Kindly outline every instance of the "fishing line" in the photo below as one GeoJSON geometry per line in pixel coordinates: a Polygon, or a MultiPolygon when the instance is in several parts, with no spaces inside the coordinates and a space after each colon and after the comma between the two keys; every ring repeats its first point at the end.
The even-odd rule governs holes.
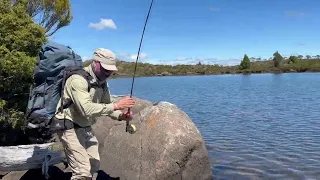
{"type": "MultiPolygon", "coordinates": [[[[148,22],[149,16],[153,5],[153,1],[155,0],[152,0],[149,8],[147,16],[145,21],[144,26],[142,33],[142,35],[140,41],[138,52],[136,59],[135,65],[134,72],[132,79],[132,82],[130,94],[130,98],[132,98],[133,93],[133,89],[135,80],[135,78],[137,67],[138,60],[140,56],[140,52],[142,43],[144,36],[144,31],[145,33],[146,26],[148,22]]],[[[135,126],[130,126],[128,119],[126,122],[126,132],[130,131],[131,132],[135,131],[135,126]]],[[[128,113],[130,112],[130,108],[128,108],[128,113]]]]}

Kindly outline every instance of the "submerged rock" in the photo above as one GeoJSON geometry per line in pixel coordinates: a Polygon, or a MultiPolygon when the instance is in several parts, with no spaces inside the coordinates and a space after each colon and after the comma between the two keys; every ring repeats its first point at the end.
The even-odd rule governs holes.
{"type": "Polygon", "coordinates": [[[164,101],[154,105],[145,101],[142,102],[138,99],[138,104],[144,104],[138,109],[136,109],[134,120],[130,123],[137,125],[137,132],[134,134],[125,133],[125,122],[117,122],[107,117],[101,118],[93,128],[100,142],[101,169],[108,173],[113,177],[120,177],[120,179],[193,179],[201,180],[204,179],[212,179],[212,175],[207,150],[203,138],[193,122],[184,112],[180,110],[174,105],[164,101]]]}

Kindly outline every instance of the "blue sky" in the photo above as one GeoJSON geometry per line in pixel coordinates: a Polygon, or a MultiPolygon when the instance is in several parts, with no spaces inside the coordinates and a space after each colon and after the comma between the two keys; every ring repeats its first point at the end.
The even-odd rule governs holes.
{"type": "MultiPolygon", "coordinates": [[[[277,50],[284,56],[300,54],[307,55],[320,55],[320,0],[241,0],[155,0],[146,30],[142,47],[140,61],[157,64],[191,64],[199,61],[209,64],[220,64],[225,65],[238,64],[245,53],[252,57],[269,58],[277,50]]],[[[151,0],[71,0],[72,9],[74,18],[70,25],[61,29],[52,37],[55,41],[69,45],[80,55],[85,59],[91,56],[95,49],[101,47],[107,48],[115,52],[120,59],[132,61],[137,53],[143,27],[151,0]]]]}

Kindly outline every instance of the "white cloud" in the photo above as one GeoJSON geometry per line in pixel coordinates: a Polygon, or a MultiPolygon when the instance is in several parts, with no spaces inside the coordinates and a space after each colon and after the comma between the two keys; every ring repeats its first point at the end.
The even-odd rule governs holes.
{"type": "Polygon", "coordinates": [[[123,52],[116,54],[121,57],[127,57],[131,55],[128,53],[123,52]]]}
{"type": "Polygon", "coordinates": [[[113,21],[112,19],[105,19],[101,18],[99,23],[90,23],[89,26],[90,27],[94,28],[98,30],[102,30],[106,28],[117,29],[117,27],[113,21]]]}
{"type": "MultiPolygon", "coordinates": [[[[124,52],[120,52],[122,53],[117,53],[117,57],[121,60],[126,61],[131,61],[131,62],[136,60],[137,56],[137,54],[132,54],[124,52]]],[[[139,60],[142,61],[146,59],[148,59],[148,55],[145,53],[140,53],[140,57],[139,60]]]]}
{"type": "MultiPolygon", "coordinates": [[[[139,59],[143,59],[147,58],[147,54],[145,53],[140,53],[139,59]]],[[[136,60],[137,56],[137,54],[133,55],[130,56],[131,60],[136,60]]]]}
{"type": "MultiPolygon", "coordinates": [[[[176,65],[179,64],[197,64],[200,62],[201,64],[212,65],[216,64],[221,65],[228,65],[230,66],[237,65],[239,64],[241,60],[239,59],[233,58],[225,59],[221,59],[210,57],[179,57],[175,59],[158,59],[153,61],[153,63],[158,64],[176,65]]],[[[151,61],[150,59],[149,61],[151,61]]]]}

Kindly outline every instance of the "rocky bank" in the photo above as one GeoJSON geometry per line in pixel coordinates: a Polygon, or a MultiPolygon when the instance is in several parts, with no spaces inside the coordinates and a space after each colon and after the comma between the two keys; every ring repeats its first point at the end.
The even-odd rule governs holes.
{"type": "MultiPolygon", "coordinates": [[[[101,117],[93,127],[96,135],[99,141],[99,148],[101,159],[101,165],[98,179],[110,179],[110,177],[115,177],[119,179],[126,179],[130,180],[143,179],[163,179],[168,180],[172,179],[201,180],[206,180],[213,179],[208,154],[203,138],[195,125],[185,112],[182,111],[173,104],[166,102],[160,102],[155,104],[141,99],[135,98],[138,104],[132,110],[135,114],[134,119],[130,123],[137,127],[137,130],[133,135],[125,131],[125,122],[117,121],[113,120],[108,117],[101,117]]],[[[65,170],[61,164],[51,169],[49,173],[60,180],[65,178],[68,179],[71,175],[67,167],[65,170]],[[57,178],[58,172],[59,170],[60,174],[57,178]]],[[[34,177],[33,174],[38,171],[38,176],[42,171],[30,170],[27,172],[11,172],[3,177],[6,179],[24,179],[18,177],[25,176],[28,172],[30,177],[34,177]]]]}

